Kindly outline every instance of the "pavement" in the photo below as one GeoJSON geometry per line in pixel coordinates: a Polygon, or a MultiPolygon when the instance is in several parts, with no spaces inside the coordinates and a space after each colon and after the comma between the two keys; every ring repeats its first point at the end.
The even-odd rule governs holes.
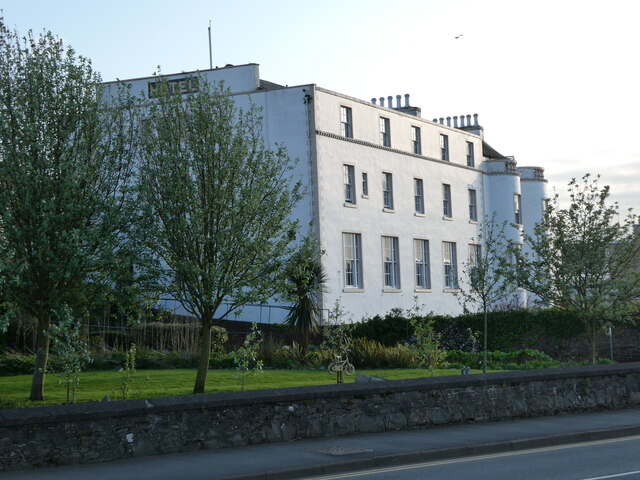
{"type": "Polygon", "coordinates": [[[176,454],[133,458],[105,463],[56,467],[25,471],[0,472],[0,480],[115,480],[172,480],[177,479],[200,480],[281,480],[389,466],[530,449],[635,435],[640,435],[640,408],[561,415],[483,423],[451,425],[422,429],[355,435],[211,450],[205,450],[176,454]]]}

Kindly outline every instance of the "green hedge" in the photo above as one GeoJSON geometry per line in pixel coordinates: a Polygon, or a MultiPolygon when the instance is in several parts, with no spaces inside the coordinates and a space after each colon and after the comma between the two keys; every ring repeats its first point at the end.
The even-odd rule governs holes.
{"type": "MultiPolygon", "coordinates": [[[[559,366],[559,363],[544,353],[537,350],[526,349],[505,352],[499,351],[491,351],[487,352],[487,367],[490,369],[502,369],[506,370],[523,369],[532,369],[551,368],[559,366]]],[[[446,362],[452,367],[459,368],[463,366],[467,366],[476,369],[481,369],[483,361],[483,352],[465,352],[457,350],[447,351],[446,362]]]]}
{"type": "MultiPolygon", "coordinates": [[[[541,335],[556,339],[565,339],[584,334],[584,327],[574,314],[552,309],[542,310],[520,310],[505,312],[490,312],[488,318],[488,350],[516,351],[524,338],[535,339],[541,335]]],[[[411,324],[407,318],[394,314],[388,314],[383,317],[377,316],[355,325],[353,333],[354,337],[374,340],[388,346],[410,342],[413,335],[411,324]]],[[[473,334],[480,340],[482,336],[484,318],[482,314],[467,314],[456,317],[433,315],[436,331],[442,335],[443,346],[448,349],[474,350],[468,346],[469,335],[473,334]]]]}

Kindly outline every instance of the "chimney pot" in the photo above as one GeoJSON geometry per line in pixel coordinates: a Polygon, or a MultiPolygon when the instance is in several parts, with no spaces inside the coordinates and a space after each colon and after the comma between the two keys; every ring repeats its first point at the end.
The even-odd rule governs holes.
{"type": "Polygon", "coordinates": [[[454,126],[456,128],[458,128],[458,116],[453,116],[454,126]]]}
{"type": "Polygon", "coordinates": [[[377,104],[377,100],[375,97],[371,99],[371,102],[375,105],[377,104]]]}
{"type": "Polygon", "coordinates": [[[380,106],[384,107],[384,101],[385,101],[384,97],[380,97],[379,100],[380,102],[380,106]]]}
{"type": "Polygon", "coordinates": [[[401,95],[396,95],[396,108],[399,109],[402,107],[401,102],[401,95]]]}
{"type": "Polygon", "coordinates": [[[409,107],[410,105],[409,100],[410,96],[409,94],[405,94],[404,96],[405,100],[405,107],[409,107]]]}
{"type": "Polygon", "coordinates": [[[467,125],[467,126],[471,126],[471,116],[472,115],[468,114],[466,115],[467,125]]]}
{"type": "Polygon", "coordinates": [[[474,119],[474,125],[477,126],[478,126],[478,115],[477,113],[473,115],[474,119]]]}
{"type": "Polygon", "coordinates": [[[443,125],[444,123],[444,118],[442,117],[439,118],[439,123],[443,125]]]}
{"type": "Polygon", "coordinates": [[[388,96],[387,98],[388,102],[388,108],[393,108],[393,98],[392,96],[388,96]]]}

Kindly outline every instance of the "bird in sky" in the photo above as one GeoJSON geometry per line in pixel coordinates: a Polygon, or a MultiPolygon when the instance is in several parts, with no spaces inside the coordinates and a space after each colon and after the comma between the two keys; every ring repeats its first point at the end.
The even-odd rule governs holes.
{"type": "Polygon", "coordinates": [[[456,36],[455,35],[454,39],[458,39],[464,35],[462,34],[460,34],[456,36]]]}

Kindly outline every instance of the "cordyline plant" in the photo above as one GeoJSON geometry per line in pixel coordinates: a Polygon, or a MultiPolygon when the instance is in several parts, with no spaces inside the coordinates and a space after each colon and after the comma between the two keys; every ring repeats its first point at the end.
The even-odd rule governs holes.
{"type": "Polygon", "coordinates": [[[617,203],[610,203],[610,186],[599,187],[598,179],[585,174],[580,182],[574,179],[568,185],[569,207],[561,208],[557,193],[546,209],[543,223],[536,225],[533,236],[526,235],[523,248],[512,252],[518,260],[517,267],[514,277],[518,284],[537,295],[542,303],[576,314],[585,327],[590,349],[590,358],[592,365],[597,361],[596,342],[597,333],[613,322],[631,321],[637,317],[640,298],[640,272],[638,260],[640,253],[640,231],[636,228],[637,218],[631,211],[621,219],[617,203]]]}
{"type": "Polygon", "coordinates": [[[48,31],[36,37],[30,32],[25,39],[8,29],[0,17],[0,275],[5,305],[12,310],[33,316],[37,321],[37,340],[35,364],[30,396],[31,400],[42,400],[50,342],[50,327],[53,314],[66,304],[80,319],[99,296],[119,281],[119,272],[129,273],[133,257],[132,220],[136,218],[135,202],[131,194],[135,138],[136,132],[133,128],[134,101],[125,89],[119,89],[117,97],[111,97],[87,59],[78,55],[48,31]]]}
{"type": "Polygon", "coordinates": [[[283,264],[291,249],[290,244],[296,237],[297,225],[291,218],[292,210],[302,195],[301,185],[292,179],[294,163],[281,146],[271,149],[265,146],[262,135],[262,120],[258,109],[250,104],[246,111],[237,107],[231,94],[220,84],[207,82],[204,77],[195,77],[188,80],[197,86],[197,92],[183,95],[173,93],[163,77],[158,79],[155,98],[149,101],[142,120],[141,204],[153,224],[147,236],[147,245],[165,262],[165,286],[185,309],[200,320],[199,363],[193,393],[204,393],[211,348],[211,328],[215,318],[219,320],[240,309],[247,303],[260,303],[284,291],[283,264]]]}
{"type": "Polygon", "coordinates": [[[300,349],[303,356],[307,354],[310,336],[320,331],[319,325],[321,320],[323,295],[326,291],[326,273],[321,261],[321,252],[316,242],[307,237],[288,260],[285,269],[285,284],[286,292],[283,298],[291,303],[290,311],[284,321],[295,334],[300,349]]]}

